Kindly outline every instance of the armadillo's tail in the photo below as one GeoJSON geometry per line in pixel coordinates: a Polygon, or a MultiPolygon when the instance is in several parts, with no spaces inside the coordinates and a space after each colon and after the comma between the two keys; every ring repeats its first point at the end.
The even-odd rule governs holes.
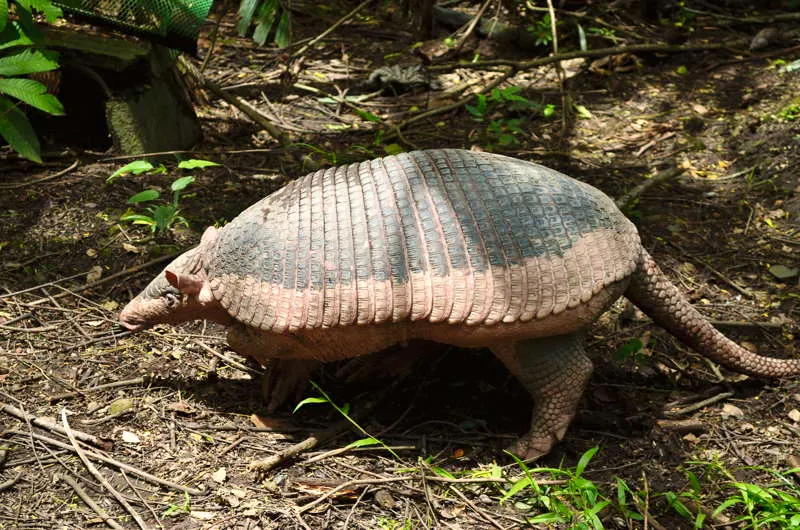
{"type": "Polygon", "coordinates": [[[641,257],[625,295],[630,300],[657,323],[701,354],[726,367],[738,372],[757,377],[780,377],[800,375],[800,359],[780,359],[760,356],[741,347],[726,337],[711,325],[687,300],[661,270],[646,250],[642,249],[641,257]]]}

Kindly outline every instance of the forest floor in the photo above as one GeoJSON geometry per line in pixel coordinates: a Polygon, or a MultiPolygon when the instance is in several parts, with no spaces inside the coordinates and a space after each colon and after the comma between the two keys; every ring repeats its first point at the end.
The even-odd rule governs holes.
{"type": "MultiPolygon", "coordinates": [[[[800,50],[791,39],[752,53],[746,44],[765,24],[741,20],[746,7],[734,13],[667,12],[662,16],[691,28],[683,46],[731,41],[740,45],[710,50],[650,52],[566,60],[563,94],[553,65],[526,67],[505,80],[484,103],[471,96],[471,112],[459,99],[502,76],[503,66],[475,68],[471,58],[525,61],[550,54],[548,46],[519,50],[470,37],[459,54],[445,44],[446,31],[419,47],[401,21],[386,11],[359,15],[297,58],[236,36],[234,16],[226,16],[205,75],[267,115],[301,145],[286,149],[229,104],[198,90],[204,141],[184,157],[211,160],[222,166],[198,170],[180,205],[188,224],[154,237],[146,227],[120,222],[130,196],[150,186],[164,190],[181,171],[167,159],[168,174],[130,175],[107,184],[106,177],[132,159],[116,159],[111,151],[46,139],[46,164],[38,166],[3,151],[0,176],[0,528],[84,528],[106,526],[69,483],[73,480],[124,528],[135,528],[134,512],[151,528],[440,528],[597,527],[593,511],[607,528],[693,528],[699,515],[702,525],[737,528],[792,506],[758,528],[787,528],[800,509],[800,440],[800,384],[796,381],[759,381],[716,367],[621,302],[590,329],[590,352],[596,367],[578,414],[562,443],[527,471],[502,449],[528,426],[532,400],[488,352],[442,348],[410,373],[370,385],[341,383],[330,366],[314,380],[382,445],[347,445],[365,438],[329,404],[307,404],[295,413],[266,414],[257,369],[226,348],[223,328],[199,322],[129,334],[115,321],[121,307],[157,274],[167,257],[196,244],[205,226],[224,223],[250,204],[303,172],[294,155],[304,154],[306,167],[361,160],[405,149],[451,147],[490,150],[542,163],[589,183],[619,199],[653,176],[678,168],[681,173],[648,188],[625,204],[649,251],[691,301],[729,337],[760,354],[800,359],[800,181],[800,50]],[[423,84],[404,94],[378,93],[364,82],[379,66],[420,64],[430,62],[423,84]],[[331,435],[292,458],[260,473],[250,465],[321,433],[331,435]],[[127,511],[74,454],[79,446],[132,508],[127,511]],[[770,488],[771,496],[751,490],[750,512],[741,504],[713,514],[726,499],[745,499],[736,483],[770,488]],[[57,431],[66,418],[71,429],[96,437],[81,445],[57,431]],[[398,130],[391,127],[433,109],[442,109],[398,130]],[[101,464],[93,454],[104,454],[112,463],[101,464]],[[778,503],[777,490],[793,496],[778,503]]],[[[577,49],[577,19],[594,48],[664,41],[668,22],[649,22],[609,8],[578,19],[560,14],[561,49],[577,49]],[[617,36],[616,44],[595,35],[617,36]]],[[[294,26],[297,39],[316,36],[352,6],[337,6],[318,16],[296,14],[294,26]]],[[[209,50],[210,23],[200,42],[201,57],[209,50]]],[[[758,12],[763,23],[781,10],[758,12]]]]}

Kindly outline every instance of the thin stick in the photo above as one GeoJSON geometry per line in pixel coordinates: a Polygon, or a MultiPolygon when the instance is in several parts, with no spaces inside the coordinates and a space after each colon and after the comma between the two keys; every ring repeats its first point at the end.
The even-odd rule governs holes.
{"type": "Polygon", "coordinates": [[[223,361],[227,364],[236,368],[246,373],[257,376],[263,376],[265,372],[256,370],[234,360],[228,358],[200,341],[193,341],[193,343],[207,352],[223,361]]]}
{"type": "MultiPolygon", "coordinates": [[[[133,473],[143,480],[148,482],[178,490],[193,495],[202,495],[203,491],[174,483],[168,480],[162,479],[144,471],[101,454],[90,451],[83,451],[86,456],[126,471],[133,473]]],[[[10,434],[14,434],[25,437],[31,437],[53,446],[70,451],[75,452],[74,447],[70,445],[42,435],[12,429],[5,432],[10,434]]]]}
{"type": "Polygon", "coordinates": [[[340,26],[352,18],[359,12],[374,0],[364,0],[364,1],[337,21],[327,29],[311,40],[298,50],[292,54],[291,58],[294,59],[302,55],[311,47],[334,31],[340,26]]]}
{"type": "Polygon", "coordinates": [[[684,170],[677,168],[671,168],[657,174],[641,183],[620,198],[615,201],[616,206],[621,210],[628,208],[646,191],[652,187],[663,182],[674,179],[682,174],[684,170]]]}
{"type": "Polygon", "coordinates": [[[360,485],[366,485],[383,484],[408,480],[413,477],[404,477],[392,477],[373,479],[358,479],[347,481],[328,491],[313,501],[297,508],[297,513],[304,513],[334,495],[341,490],[360,485]]]}
{"type": "Polygon", "coordinates": [[[141,385],[152,381],[151,377],[140,377],[132,379],[126,380],[103,384],[76,391],[51,396],[49,400],[51,404],[60,400],[77,396],[81,396],[88,393],[99,391],[126,386],[141,385]]]}
{"type": "Polygon", "coordinates": [[[83,501],[90,508],[110,527],[116,530],[124,530],[124,528],[115,520],[104,511],[86,492],[74,479],[66,475],[60,474],[56,474],[53,478],[57,481],[61,480],[68,484],[83,501]]]}
{"type": "Polygon", "coordinates": [[[667,411],[663,414],[668,418],[672,418],[691,413],[710,405],[733,396],[734,392],[723,392],[683,408],[673,411],[667,411]]]}
{"type": "Polygon", "coordinates": [[[13,487],[20,479],[22,475],[21,473],[11,479],[2,483],[0,483],[0,492],[4,491],[13,487]]]}
{"type": "MultiPolygon", "coordinates": [[[[28,413],[23,410],[8,404],[0,404],[0,410],[21,420],[34,425],[40,428],[67,435],[66,429],[57,423],[40,418],[28,413]]],[[[72,430],[74,437],[84,442],[105,450],[110,450],[113,444],[88,433],[72,430]]]]}
{"type": "Polygon", "coordinates": [[[476,14],[470,22],[464,33],[460,36],[457,44],[455,47],[455,51],[460,51],[466,41],[478,25],[483,15],[494,0],[486,0],[481,6],[476,14]]]}
{"type": "Polygon", "coordinates": [[[147,525],[141,517],[125,499],[107,480],[92,463],[86,456],[80,447],[70,427],[67,419],[66,408],[62,408],[61,414],[63,426],[70,441],[76,453],[90,473],[99,481],[126,510],[133,518],[142,530],[147,530],[147,525]]]}
{"type": "Polygon", "coordinates": [[[17,189],[38,184],[58,178],[72,171],[79,165],[79,161],[77,160],[68,167],[51,175],[38,179],[12,184],[0,184],[0,189],[17,189]]]}
{"type": "MultiPolygon", "coordinates": [[[[171,260],[180,255],[180,253],[172,253],[174,254],[165,255],[147,262],[107,276],[97,281],[88,283],[82,286],[51,296],[56,299],[61,298],[93,288],[119,278],[131,275],[154,265],[171,260]]],[[[85,275],[87,273],[83,273],[37,286],[34,288],[27,289],[13,294],[17,294],[51,285],[55,285],[61,281],[85,275]]],[[[28,304],[31,305],[39,305],[48,301],[48,298],[42,298],[28,304]]],[[[12,295],[1,295],[0,299],[7,297],[12,295]]]]}
{"type": "Polygon", "coordinates": [[[470,508],[484,520],[496,528],[500,530],[505,530],[503,526],[501,525],[491,517],[483,510],[477,506],[462,493],[459,489],[454,486],[450,486],[450,490],[457,494],[470,508]]]}
{"type": "Polygon", "coordinates": [[[278,128],[265,116],[248,102],[229,93],[222,87],[215,82],[206,77],[192,64],[182,56],[178,56],[178,62],[193,79],[199,84],[208,89],[218,97],[222,99],[240,111],[261,127],[283,147],[285,147],[291,144],[291,139],[278,128]]]}

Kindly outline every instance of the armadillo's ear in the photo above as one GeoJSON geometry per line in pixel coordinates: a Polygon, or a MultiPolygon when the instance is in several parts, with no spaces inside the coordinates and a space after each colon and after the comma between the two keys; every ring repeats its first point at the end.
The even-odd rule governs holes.
{"type": "Polygon", "coordinates": [[[183,293],[188,295],[199,293],[203,285],[203,281],[199,276],[192,274],[175,273],[169,270],[165,270],[165,275],[168,282],[183,293]]]}

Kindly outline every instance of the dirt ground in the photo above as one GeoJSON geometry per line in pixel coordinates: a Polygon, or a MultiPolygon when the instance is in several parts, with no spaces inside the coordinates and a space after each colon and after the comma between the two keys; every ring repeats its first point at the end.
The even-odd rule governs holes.
{"type": "MultiPolygon", "coordinates": [[[[510,51],[470,38],[460,56],[440,56],[441,38],[417,48],[409,30],[383,12],[359,16],[293,62],[283,54],[236,36],[234,16],[226,16],[205,75],[262,111],[303,145],[287,151],[235,109],[206,92],[197,107],[205,138],[188,157],[213,160],[222,166],[193,172],[197,179],[181,206],[189,225],[154,238],[146,228],[119,222],[128,198],[148,186],[166,189],[171,179],[165,175],[127,176],[107,185],[106,178],[125,162],[112,153],[45,138],[46,164],[37,167],[4,150],[0,162],[0,484],[0,528],[89,528],[106,524],[76,493],[72,480],[125,528],[137,528],[132,511],[150,528],[519,528],[545,507],[531,488],[500,502],[511,482],[526,475],[502,448],[527,429],[532,401],[488,352],[439,348],[411,372],[370,383],[344,384],[333,365],[314,380],[366,430],[386,446],[346,447],[363,437],[328,404],[308,404],[295,413],[267,414],[260,398],[259,369],[225,348],[224,329],[199,322],[130,335],[115,322],[119,309],[163,267],[165,257],[196,244],[205,225],[227,222],[248,205],[302,172],[291,152],[308,155],[307,164],[341,163],[382,155],[394,148],[479,147],[543,163],[589,183],[619,199],[656,174],[678,167],[682,173],[644,190],[624,209],[637,225],[648,250],[698,308],[732,339],[762,354],[799,359],[800,291],[796,269],[800,264],[800,71],[785,67],[800,57],[796,39],[750,53],[746,43],[763,25],[730,22],[751,9],[738,3],[732,19],[696,16],[685,45],[740,40],[741,47],[674,53],[644,52],[609,61],[598,57],[564,62],[566,94],[561,94],[553,65],[522,70],[504,83],[529,102],[516,108],[490,106],[481,122],[463,106],[425,118],[376,143],[377,124],[352,110],[354,105],[390,124],[458,101],[457,86],[483,87],[500,73],[457,64],[474,55],[521,60],[547,55],[548,49],[510,51]],[[404,94],[374,93],[362,83],[383,64],[417,64],[429,57],[431,86],[404,94]],[[249,466],[318,434],[321,442],[265,472],[249,466]],[[73,447],[112,459],[110,464],[85,455],[131,508],[128,512],[75,455],[73,447]],[[95,437],[80,445],[57,431],[65,416],[72,429],[95,437]],[[341,95],[369,95],[341,103],[341,95]]],[[[535,466],[574,468],[586,450],[600,446],[584,474],[606,497],[617,499],[616,476],[638,493],[630,508],[645,515],[645,521],[632,519],[614,503],[598,513],[607,528],[692,528],[692,523],[670,506],[668,493],[692,492],[691,470],[701,485],[690,512],[711,512],[728,497],[733,479],[770,486],[777,472],[800,466],[800,386],[797,381],[760,381],[717,368],[620,302],[591,329],[590,352],[596,367],[578,415],[563,442],[535,466]],[[640,339],[643,349],[624,355],[632,339],[640,339]]],[[[663,25],[595,6],[590,16],[602,16],[628,44],[663,41],[663,25]]],[[[294,24],[297,39],[315,36],[353,6],[340,5],[321,17],[297,14],[294,24]]],[[[735,507],[705,524],[737,528],[735,507]]],[[[565,21],[563,46],[570,46],[574,26],[565,21]]],[[[533,475],[545,482],[564,477],[541,471],[533,475]]],[[[201,57],[208,48],[210,23],[200,42],[201,57]]],[[[581,516],[552,527],[581,527],[581,516]]]]}

